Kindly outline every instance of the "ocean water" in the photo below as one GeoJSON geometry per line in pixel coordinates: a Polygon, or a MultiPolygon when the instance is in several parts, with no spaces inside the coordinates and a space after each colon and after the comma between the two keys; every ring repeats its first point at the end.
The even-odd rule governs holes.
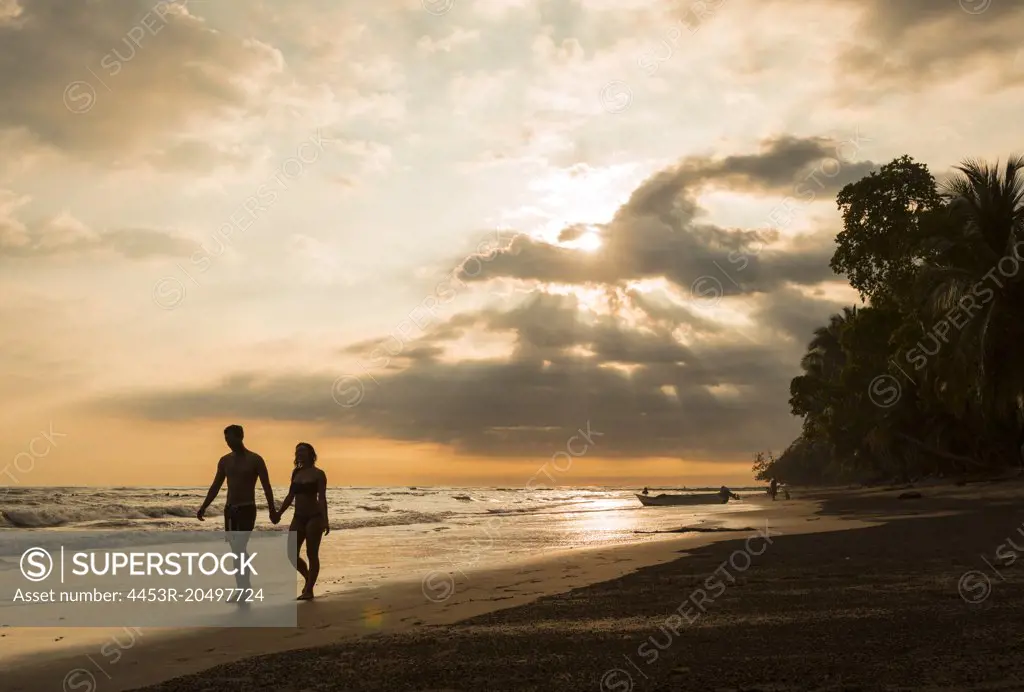
{"type": "MultiPolygon", "coordinates": [[[[322,541],[319,592],[340,592],[377,586],[390,581],[417,580],[434,571],[467,572],[573,550],[664,539],[679,527],[716,523],[729,514],[757,507],[749,502],[683,507],[642,507],[635,496],[636,488],[493,488],[399,487],[391,488],[330,488],[328,498],[331,533],[322,541]]],[[[117,532],[182,531],[222,531],[223,494],[208,510],[205,523],[196,520],[195,513],[205,496],[207,488],[40,488],[0,487],[0,537],[5,531],[100,530],[117,532]]],[[[286,531],[292,510],[274,527],[264,507],[260,509],[256,531],[286,531]]],[[[737,489],[739,496],[762,495],[764,489],[737,489]]],[[[279,503],[286,489],[274,489],[279,503]]],[[[0,569],[16,569],[17,565],[0,565],[0,569]]],[[[690,492],[659,487],[658,491],[690,492]]]]}

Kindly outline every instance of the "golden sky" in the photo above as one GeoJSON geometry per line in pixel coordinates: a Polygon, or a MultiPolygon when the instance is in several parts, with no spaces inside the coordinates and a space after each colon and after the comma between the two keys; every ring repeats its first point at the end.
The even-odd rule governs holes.
{"type": "Polygon", "coordinates": [[[996,0],[682,0],[382,0],[375,2],[192,0],[188,2],[0,0],[0,401],[0,485],[203,485],[223,450],[222,427],[239,422],[282,481],[297,440],[313,442],[334,485],[525,485],[587,423],[603,434],[556,479],[563,484],[746,484],[754,451],[784,448],[800,428],[788,409],[788,385],[813,328],[857,297],[827,267],[839,221],[833,198],[842,185],[905,153],[928,164],[939,178],[964,157],[1006,158],[1019,143],[1018,115],[1024,111],[1024,54],[1018,45],[1024,5],[996,0]]]}

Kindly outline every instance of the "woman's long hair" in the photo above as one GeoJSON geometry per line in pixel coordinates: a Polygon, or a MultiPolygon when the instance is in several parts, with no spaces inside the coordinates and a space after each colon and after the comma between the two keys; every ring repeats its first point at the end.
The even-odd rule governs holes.
{"type": "MultiPolygon", "coordinates": [[[[297,446],[297,448],[304,448],[308,450],[310,456],[310,460],[307,466],[315,466],[317,455],[315,449],[311,444],[304,442],[300,442],[297,446]]],[[[300,463],[298,456],[296,456],[294,463],[295,469],[294,467],[293,475],[301,469],[306,467],[306,465],[300,463]]]]}

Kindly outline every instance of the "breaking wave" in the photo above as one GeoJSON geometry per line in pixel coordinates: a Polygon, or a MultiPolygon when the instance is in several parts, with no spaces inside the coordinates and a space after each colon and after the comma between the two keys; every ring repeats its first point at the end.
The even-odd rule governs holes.
{"type": "Polygon", "coordinates": [[[456,514],[452,512],[430,513],[424,513],[412,511],[397,511],[384,516],[344,520],[337,522],[336,526],[340,529],[351,529],[422,524],[431,524],[442,523],[450,517],[456,514]]]}
{"type": "Polygon", "coordinates": [[[119,521],[191,517],[195,515],[195,509],[181,505],[139,507],[131,508],[120,505],[108,505],[94,508],[61,507],[44,509],[22,508],[0,511],[0,525],[15,528],[47,528],[94,522],[103,522],[107,523],[119,521]]]}

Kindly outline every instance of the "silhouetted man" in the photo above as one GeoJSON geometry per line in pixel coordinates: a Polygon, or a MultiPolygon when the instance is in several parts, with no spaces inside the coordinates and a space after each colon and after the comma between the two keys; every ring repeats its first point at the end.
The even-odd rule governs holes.
{"type": "MultiPolygon", "coordinates": [[[[243,553],[247,545],[250,532],[254,529],[257,512],[255,497],[256,482],[259,478],[264,490],[272,521],[276,510],[268,472],[264,459],[258,454],[247,449],[243,443],[244,431],[240,425],[229,425],[224,431],[225,442],[232,452],[220,458],[215,477],[204,502],[196,514],[200,522],[205,520],[205,511],[218,495],[223,484],[227,480],[227,498],[224,511],[225,531],[229,533],[233,551],[237,554],[243,553]]],[[[240,575],[236,578],[239,588],[249,588],[248,575],[240,575]]]]}

